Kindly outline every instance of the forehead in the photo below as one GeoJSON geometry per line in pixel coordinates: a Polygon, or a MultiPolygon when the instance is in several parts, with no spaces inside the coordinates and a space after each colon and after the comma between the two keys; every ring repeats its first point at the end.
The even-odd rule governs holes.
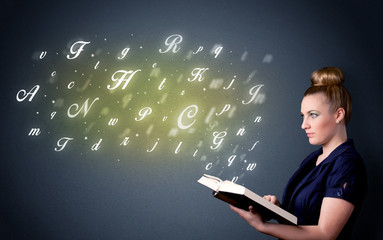
{"type": "Polygon", "coordinates": [[[330,105],[325,95],[321,93],[316,93],[318,94],[313,94],[305,96],[302,100],[301,107],[301,111],[302,113],[307,112],[312,110],[319,111],[329,111],[330,109],[330,105]]]}

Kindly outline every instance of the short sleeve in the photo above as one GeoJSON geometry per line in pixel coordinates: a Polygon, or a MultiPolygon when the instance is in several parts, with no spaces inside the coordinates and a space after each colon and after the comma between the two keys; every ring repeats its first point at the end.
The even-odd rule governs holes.
{"type": "Polygon", "coordinates": [[[358,205],[362,200],[364,196],[367,189],[367,185],[365,169],[363,162],[361,158],[358,154],[352,152],[343,154],[337,158],[332,170],[329,175],[327,179],[326,186],[325,197],[330,197],[343,199],[354,204],[354,205],[358,205]]]}

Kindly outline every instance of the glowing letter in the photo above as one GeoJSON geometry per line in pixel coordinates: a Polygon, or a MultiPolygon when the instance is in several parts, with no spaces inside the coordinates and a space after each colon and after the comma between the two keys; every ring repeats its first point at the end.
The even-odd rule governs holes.
{"type": "Polygon", "coordinates": [[[108,125],[111,126],[115,126],[117,124],[118,120],[118,118],[111,118],[109,121],[108,125]]]}
{"type": "Polygon", "coordinates": [[[215,55],[214,58],[217,58],[223,48],[224,47],[221,46],[217,47],[214,51],[215,55]]]}
{"type": "Polygon", "coordinates": [[[211,54],[215,54],[215,58],[217,58],[221,51],[223,47],[221,47],[223,46],[219,44],[215,44],[211,50],[210,52],[211,54]]]}
{"type": "Polygon", "coordinates": [[[193,155],[193,157],[196,157],[198,150],[199,149],[196,149],[193,155]]]}
{"type": "Polygon", "coordinates": [[[175,154],[178,154],[180,150],[180,146],[182,145],[182,140],[178,145],[175,151],[175,154]]]}
{"type": "Polygon", "coordinates": [[[137,121],[141,121],[143,118],[152,113],[152,109],[149,107],[146,107],[142,108],[139,112],[139,116],[141,117],[140,119],[136,118],[134,119],[137,121]]]}
{"type": "Polygon", "coordinates": [[[198,80],[200,83],[204,79],[202,75],[205,71],[209,70],[209,68],[196,68],[192,70],[191,75],[195,77],[192,79],[188,78],[188,81],[191,82],[195,81],[197,78],[198,76],[198,80]]]}
{"type": "Polygon", "coordinates": [[[95,143],[91,148],[92,151],[96,151],[99,150],[101,142],[102,142],[102,139],[100,139],[99,142],[95,143]]]}
{"type": "Polygon", "coordinates": [[[99,65],[100,61],[98,61],[94,67],[94,69],[97,69],[99,65]]]}
{"type": "Polygon", "coordinates": [[[147,150],[147,152],[152,152],[156,147],[159,141],[159,138],[158,138],[151,150],[147,150]]]}
{"type": "Polygon", "coordinates": [[[123,141],[122,141],[120,145],[122,145],[126,146],[129,142],[129,137],[125,137],[123,141]]]}
{"type": "Polygon", "coordinates": [[[125,58],[125,57],[129,51],[130,49],[131,48],[126,48],[122,50],[121,55],[123,56],[117,58],[120,59],[120,60],[124,58],[125,58]]]}
{"type": "Polygon", "coordinates": [[[235,80],[236,76],[234,76],[234,77],[229,85],[229,86],[222,88],[225,90],[229,89],[232,85],[235,80]]]}
{"type": "Polygon", "coordinates": [[[245,128],[243,127],[239,129],[236,135],[239,136],[237,135],[243,136],[245,133],[245,128]]]}
{"type": "Polygon", "coordinates": [[[203,50],[203,46],[199,46],[198,50],[195,52],[193,52],[193,54],[197,54],[199,52],[203,50]]]}
{"type": "Polygon", "coordinates": [[[253,171],[255,169],[256,165],[256,163],[250,163],[247,168],[246,170],[249,171],[253,171]]]}
{"type": "Polygon", "coordinates": [[[212,166],[212,163],[208,163],[205,168],[206,170],[210,170],[212,166]]]}
{"type": "Polygon", "coordinates": [[[28,96],[29,94],[30,96],[29,101],[31,102],[35,95],[39,89],[40,87],[39,85],[35,85],[27,94],[26,90],[23,89],[18,92],[16,96],[17,101],[20,102],[24,101],[28,96]],[[21,99],[19,96],[21,92],[22,96],[21,99]]]}
{"type": "Polygon", "coordinates": [[[217,114],[216,112],[216,116],[222,115],[224,111],[225,112],[228,111],[230,109],[231,105],[230,104],[226,104],[222,110],[221,113],[217,114]]]}
{"type": "Polygon", "coordinates": [[[72,57],[70,57],[69,53],[67,56],[68,59],[74,59],[78,57],[81,52],[82,52],[85,45],[91,43],[89,42],[82,41],[78,41],[73,44],[72,45],[70,49],[70,53],[72,54],[76,54],[72,57]],[[75,49],[78,44],[80,45],[75,51],[75,49]]]}
{"type": "Polygon", "coordinates": [[[47,52],[48,51],[43,51],[40,55],[40,59],[42,59],[46,56],[47,52]]]}
{"type": "Polygon", "coordinates": [[[73,88],[75,84],[74,81],[70,82],[68,85],[68,89],[72,89],[73,88]]]}
{"type": "Polygon", "coordinates": [[[258,122],[258,123],[262,120],[261,116],[257,116],[254,121],[254,122],[258,122]]]}
{"type": "Polygon", "coordinates": [[[112,85],[108,85],[107,88],[110,90],[116,89],[122,82],[122,81],[126,81],[122,89],[125,89],[126,87],[129,83],[132,78],[136,73],[141,71],[141,69],[137,69],[139,70],[133,71],[135,72],[131,71],[120,70],[115,72],[112,76],[112,81],[117,81],[116,85],[113,87],[110,86],[112,85]],[[115,75],[122,73],[122,76],[119,78],[115,78],[115,75]],[[127,74],[131,74],[130,75],[126,80],[125,78],[127,74]]]}
{"type": "Polygon", "coordinates": [[[164,86],[163,86],[166,80],[166,78],[164,78],[158,88],[158,90],[162,90],[164,86]]]}
{"type": "Polygon", "coordinates": [[[179,51],[180,49],[179,47],[177,50],[177,44],[181,43],[183,39],[181,35],[176,34],[169,36],[165,41],[165,45],[168,46],[167,50],[164,51],[160,49],[159,50],[160,53],[166,53],[170,51],[172,48],[172,52],[175,53],[179,51]]]}
{"type": "Polygon", "coordinates": [[[213,135],[214,136],[213,143],[216,146],[210,146],[211,149],[214,150],[218,149],[221,145],[224,139],[222,139],[226,136],[227,132],[225,131],[221,131],[223,132],[214,132],[213,135]]]}
{"type": "Polygon", "coordinates": [[[232,178],[234,179],[230,180],[234,183],[238,180],[238,176],[236,176],[232,178]]]}
{"type": "Polygon", "coordinates": [[[68,109],[67,113],[68,117],[72,118],[76,117],[83,109],[84,113],[83,118],[86,116],[92,106],[99,98],[95,98],[89,107],[88,109],[88,104],[89,98],[85,101],[81,108],[79,110],[79,105],[77,104],[76,103],[71,105],[68,109]],[[77,112],[75,114],[71,114],[70,111],[72,107],[75,107],[77,112]]]}
{"type": "Polygon", "coordinates": [[[254,100],[260,90],[262,86],[265,86],[263,85],[257,85],[253,87],[249,90],[249,93],[252,97],[251,98],[248,102],[242,101],[243,104],[248,104],[254,100]]]}
{"type": "Polygon", "coordinates": [[[51,113],[51,119],[53,119],[57,112],[55,111],[51,113]]]}
{"type": "Polygon", "coordinates": [[[228,159],[228,163],[229,161],[228,166],[232,166],[231,165],[235,159],[237,155],[231,155],[228,159]]]}
{"type": "Polygon", "coordinates": [[[63,137],[62,138],[58,140],[57,145],[57,146],[61,148],[55,148],[55,151],[58,152],[63,150],[66,146],[69,140],[73,140],[75,138],[63,137]]]}
{"type": "Polygon", "coordinates": [[[35,136],[36,136],[40,135],[41,131],[40,132],[40,128],[32,128],[29,133],[28,136],[32,136],[30,135],[35,136]]]}
{"type": "Polygon", "coordinates": [[[248,150],[251,151],[255,148],[254,147],[260,142],[258,141],[254,143],[251,149],[248,150]]]}
{"type": "Polygon", "coordinates": [[[188,125],[184,125],[182,122],[183,115],[184,115],[187,110],[187,116],[190,119],[195,117],[198,111],[198,106],[196,105],[190,105],[182,111],[183,112],[179,115],[178,122],[178,127],[181,129],[185,129],[189,128],[195,123],[196,119],[194,119],[194,121],[188,125]],[[189,110],[188,109],[192,108],[193,109],[189,110]]]}

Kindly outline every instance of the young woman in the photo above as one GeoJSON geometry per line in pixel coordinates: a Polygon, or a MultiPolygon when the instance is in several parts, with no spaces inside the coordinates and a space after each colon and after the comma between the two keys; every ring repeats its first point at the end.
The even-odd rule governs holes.
{"type": "Polygon", "coordinates": [[[339,68],[329,67],[314,71],[311,76],[312,86],[305,93],[301,105],[301,112],[303,119],[302,128],[306,133],[310,144],[323,146],[307,157],[289,181],[284,192],[282,205],[275,196],[268,195],[264,197],[271,202],[278,205],[297,216],[298,220],[298,226],[287,225],[267,222],[251,206],[248,211],[231,206],[232,210],[236,212],[253,227],[263,233],[283,239],[303,240],[314,239],[350,239],[352,225],[358,212],[367,187],[367,183],[364,165],[362,159],[355,149],[353,141],[347,139],[346,125],[350,119],[352,106],[350,95],[343,86],[344,74],[339,68]]]}

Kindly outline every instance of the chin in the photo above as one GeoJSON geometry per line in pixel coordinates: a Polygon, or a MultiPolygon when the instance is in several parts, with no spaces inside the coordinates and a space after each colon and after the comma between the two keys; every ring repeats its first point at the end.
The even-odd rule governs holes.
{"type": "Polygon", "coordinates": [[[315,138],[309,138],[309,143],[312,145],[321,145],[323,144],[319,141],[315,140],[315,138]]]}

